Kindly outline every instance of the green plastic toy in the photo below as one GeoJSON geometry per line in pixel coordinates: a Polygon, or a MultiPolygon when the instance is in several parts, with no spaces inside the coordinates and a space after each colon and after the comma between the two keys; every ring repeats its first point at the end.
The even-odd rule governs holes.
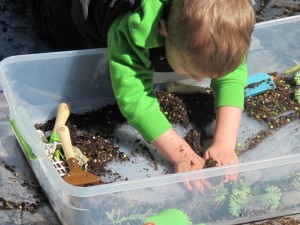
{"type": "MultiPolygon", "coordinates": [[[[168,209],[163,211],[162,211],[148,218],[144,221],[143,225],[192,225],[190,219],[185,213],[178,209],[168,209]]],[[[196,224],[199,225],[206,225],[203,223],[199,223],[201,224],[196,224]]]]}
{"type": "Polygon", "coordinates": [[[50,138],[49,143],[60,142],[59,138],[56,132],[53,131],[51,134],[50,138]]]}

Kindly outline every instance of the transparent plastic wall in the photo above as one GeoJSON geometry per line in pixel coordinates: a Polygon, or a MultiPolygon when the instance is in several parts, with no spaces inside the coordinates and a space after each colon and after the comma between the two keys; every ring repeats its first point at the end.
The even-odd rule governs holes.
{"type": "Polygon", "coordinates": [[[238,172],[238,179],[234,182],[223,183],[225,176],[218,174],[223,173],[215,169],[208,169],[201,173],[191,173],[184,175],[176,175],[172,176],[148,179],[146,188],[143,180],[135,181],[135,189],[126,190],[98,195],[93,195],[91,190],[92,196],[88,197],[69,196],[67,200],[68,204],[77,208],[88,209],[87,211],[81,211],[83,217],[79,218],[80,224],[141,224],[144,219],[152,215],[165,209],[174,208],[182,210],[190,219],[193,224],[236,224],[276,217],[283,215],[287,215],[300,212],[300,154],[279,159],[269,160],[246,164],[241,165],[235,168],[227,168],[227,172],[238,172]],[[213,188],[207,189],[202,193],[195,191],[188,191],[183,187],[183,183],[177,181],[180,179],[192,181],[196,179],[203,180],[205,176],[205,180],[213,185],[213,188]]]}
{"type": "Polygon", "coordinates": [[[277,72],[282,73],[286,70],[292,67],[300,64],[300,47],[299,42],[300,28],[300,15],[292,17],[264,22],[257,24],[252,36],[251,48],[247,60],[248,70],[250,75],[254,73],[261,72],[277,72]]]}

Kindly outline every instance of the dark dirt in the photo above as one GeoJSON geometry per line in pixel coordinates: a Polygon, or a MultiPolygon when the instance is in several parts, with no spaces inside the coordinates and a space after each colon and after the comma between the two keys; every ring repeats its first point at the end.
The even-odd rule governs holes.
{"type": "Polygon", "coordinates": [[[292,121],[299,118],[299,112],[300,108],[298,102],[294,99],[294,95],[296,86],[293,79],[286,77],[282,77],[277,73],[271,73],[272,78],[276,85],[276,89],[267,92],[261,95],[256,96],[247,98],[245,102],[245,110],[248,114],[248,116],[267,124],[271,130],[283,126],[292,121]]]}
{"type": "MultiPolygon", "coordinates": [[[[105,169],[106,165],[114,160],[126,161],[130,159],[122,152],[118,150],[120,149],[113,144],[112,135],[113,131],[117,125],[125,122],[125,118],[121,114],[117,106],[118,105],[109,105],[98,110],[91,111],[80,115],[71,113],[66,125],[70,130],[71,140],[73,145],[79,148],[84,155],[89,158],[87,170],[99,176],[103,176],[107,174],[113,175],[110,170],[105,169]]],[[[55,121],[55,117],[44,124],[37,124],[35,128],[45,131],[52,131],[55,121]]]]}
{"type": "MultiPolygon", "coordinates": [[[[36,190],[36,196],[32,196],[35,198],[35,201],[30,201],[32,202],[26,201],[21,201],[19,202],[13,201],[0,197],[0,210],[15,210],[26,211],[32,214],[36,212],[40,207],[42,202],[46,202],[48,201],[41,187],[35,187],[35,185],[30,182],[24,179],[21,185],[23,188],[32,189],[36,190]]],[[[15,167],[9,165],[3,161],[0,163],[3,163],[5,168],[12,173],[15,177],[19,177],[19,174],[15,171],[15,167]]]]}
{"type": "Polygon", "coordinates": [[[19,209],[17,210],[27,211],[31,213],[35,213],[39,206],[38,204],[26,202],[15,202],[3,199],[4,198],[0,198],[0,210],[6,210],[19,209]]]}
{"type": "Polygon", "coordinates": [[[24,0],[0,0],[0,61],[5,58],[11,56],[16,55],[34,53],[51,51],[47,45],[37,33],[36,27],[34,23],[29,10],[24,0]]]}
{"type": "Polygon", "coordinates": [[[262,141],[266,138],[274,133],[279,128],[295,120],[300,118],[300,104],[295,100],[294,95],[297,87],[293,79],[287,76],[281,76],[275,72],[270,74],[276,86],[276,89],[268,91],[263,94],[247,98],[245,102],[245,111],[249,117],[267,125],[268,129],[261,131],[248,140],[246,147],[243,149],[238,151],[238,154],[241,154],[252,149],[256,146],[262,141]]]}
{"type": "Polygon", "coordinates": [[[284,217],[282,217],[273,219],[268,221],[252,223],[249,224],[251,225],[298,225],[300,224],[300,220],[298,220],[288,216],[284,217]]]}
{"type": "Polygon", "coordinates": [[[266,20],[281,18],[292,16],[300,14],[300,1],[298,0],[285,0],[281,1],[275,0],[255,0],[256,4],[255,3],[256,17],[257,22],[268,21],[266,20]]]}
{"type": "Polygon", "coordinates": [[[203,153],[201,143],[201,131],[200,131],[196,129],[191,129],[186,135],[184,139],[198,155],[203,155],[203,153]]]}

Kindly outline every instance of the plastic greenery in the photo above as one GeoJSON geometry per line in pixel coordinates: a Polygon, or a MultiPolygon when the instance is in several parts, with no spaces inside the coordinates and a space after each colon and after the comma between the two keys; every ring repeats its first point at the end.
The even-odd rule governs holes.
{"type": "Polygon", "coordinates": [[[297,102],[300,104],[300,89],[297,89],[294,94],[294,96],[297,102]]]}
{"type": "Polygon", "coordinates": [[[216,202],[221,203],[225,201],[227,196],[229,193],[227,189],[225,188],[223,184],[219,184],[221,185],[216,186],[213,191],[213,195],[215,199],[216,202]]]}
{"type": "MultiPolygon", "coordinates": [[[[297,72],[294,77],[294,80],[297,86],[300,86],[300,72],[297,72]]],[[[298,88],[295,92],[294,96],[297,102],[300,104],[300,89],[298,88]]]]}
{"type": "Polygon", "coordinates": [[[106,212],[106,215],[109,221],[110,222],[108,222],[104,224],[119,225],[140,225],[145,217],[146,217],[152,214],[150,211],[145,213],[138,213],[139,209],[134,210],[130,213],[126,211],[128,210],[115,209],[111,209],[113,210],[110,212],[106,212]]]}
{"type": "Polygon", "coordinates": [[[55,149],[54,153],[54,157],[55,161],[59,162],[60,161],[66,161],[66,159],[64,155],[65,154],[61,154],[63,153],[58,149],[55,149]]]}
{"type": "Polygon", "coordinates": [[[269,209],[276,209],[280,207],[281,207],[280,201],[282,196],[281,189],[276,186],[273,185],[268,187],[265,190],[265,194],[258,195],[254,196],[250,196],[250,192],[247,198],[245,194],[245,193],[241,195],[240,191],[236,192],[239,195],[231,195],[230,198],[230,212],[233,216],[238,217],[243,215],[243,213],[246,213],[251,210],[260,209],[266,210],[269,209]]]}
{"type": "Polygon", "coordinates": [[[242,180],[241,180],[234,183],[232,191],[232,194],[238,198],[243,199],[244,199],[250,196],[251,189],[250,188],[249,184],[248,184],[242,180]]]}
{"type": "Polygon", "coordinates": [[[297,86],[298,85],[299,87],[300,83],[300,72],[297,72],[294,77],[294,80],[297,86]]]}
{"type": "Polygon", "coordinates": [[[285,71],[284,70],[284,75],[290,74],[300,69],[300,65],[297,65],[293,67],[285,71]]]}
{"type": "Polygon", "coordinates": [[[281,206],[280,201],[282,196],[281,189],[278,187],[274,185],[273,185],[271,186],[270,186],[265,189],[266,193],[265,197],[265,201],[269,200],[269,207],[272,209],[276,209],[280,207],[281,206]]]}
{"type": "Polygon", "coordinates": [[[231,215],[236,216],[234,217],[238,217],[242,216],[242,205],[240,201],[241,200],[236,197],[237,196],[231,195],[233,196],[230,196],[229,208],[231,215]]]}
{"type": "Polygon", "coordinates": [[[295,180],[292,181],[292,185],[298,190],[300,191],[300,176],[297,177],[293,179],[295,180]]]}
{"type": "Polygon", "coordinates": [[[249,185],[242,180],[241,180],[234,183],[232,191],[232,195],[230,196],[229,203],[229,209],[232,216],[238,217],[242,215],[242,207],[245,202],[247,202],[247,198],[249,198],[251,193],[251,190],[249,185]]]}

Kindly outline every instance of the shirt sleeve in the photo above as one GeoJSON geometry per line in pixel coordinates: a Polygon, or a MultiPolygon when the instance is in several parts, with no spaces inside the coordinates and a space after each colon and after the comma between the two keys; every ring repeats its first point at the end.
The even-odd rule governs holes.
{"type": "Polygon", "coordinates": [[[153,90],[153,68],[150,60],[148,51],[134,44],[129,32],[128,32],[119,25],[116,29],[114,26],[110,28],[108,35],[108,39],[109,59],[111,79],[114,92],[120,110],[127,120],[129,124],[133,127],[150,143],[156,140],[159,136],[172,127],[168,120],[161,111],[156,97],[153,90]]]}
{"type": "Polygon", "coordinates": [[[244,89],[246,85],[248,76],[247,69],[245,61],[236,69],[236,70],[223,77],[214,79],[212,79],[211,83],[211,87],[214,92],[215,96],[215,107],[230,106],[238,107],[242,109],[243,111],[244,107],[244,89]]]}

